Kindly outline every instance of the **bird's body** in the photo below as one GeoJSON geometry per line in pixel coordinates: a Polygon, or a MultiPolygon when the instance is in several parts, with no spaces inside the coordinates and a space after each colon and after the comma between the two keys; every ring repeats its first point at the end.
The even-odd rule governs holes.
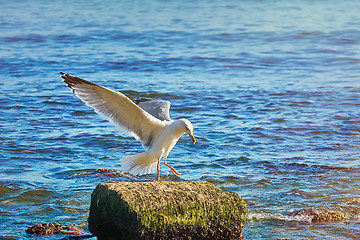
{"type": "Polygon", "coordinates": [[[126,156],[121,159],[121,164],[123,169],[131,173],[141,175],[151,173],[157,171],[157,178],[159,181],[159,160],[164,157],[164,164],[170,168],[173,173],[179,175],[180,173],[166,163],[166,158],[181,136],[186,133],[190,136],[195,144],[195,139],[193,135],[193,127],[190,121],[185,119],[171,120],[169,114],[170,102],[161,100],[149,101],[141,101],[137,104],[132,101],[122,93],[113,91],[82,79],[60,72],[64,81],[83,102],[129,135],[141,141],[143,146],[148,149],[145,152],[129,156],[126,156]]]}

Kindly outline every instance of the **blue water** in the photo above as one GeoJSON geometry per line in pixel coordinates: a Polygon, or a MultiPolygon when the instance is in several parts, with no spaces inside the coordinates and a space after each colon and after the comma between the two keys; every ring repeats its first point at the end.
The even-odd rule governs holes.
{"type": "MultiPolygon", "coordinates": [[[[319,206],[346,205],[353,198],[357,208],[360,199],[360,2],[343,0],[325,1],[182,1],[178,0],[128,1],[41,1],[6,1],[0,1],[0,239],[58,239],[62,236],[36,237],[25,234],[26,227],[44,222],[56,222],[77,227],[86,232],[90,194],[98,183],[109,181],[128,181],[126,177],[114,178],[93,172],[98,168],[121,169],[119,160],[124,156],[142,151],[140,143],[118,131],[75,97],[60,79],[58,71],[67,72],[115,90],[122,90],[129,94],[172,100],[171,118],[186,117],[193,123],[198,144],[194,145],[187,136],[183,136],[169,155],[168,162],[184,175],[175,178],[163,165],[160,173],[165,180],[207,180],[227,191],[235,191],[249,203],[248,221],[244,229],[244,239],[306,238],[327,239],[359,239],[360,218],[331,223],[312,223],[306,218],[288,216],[291,211],[319,206]]],[[[155,174],[137,178],[142,181],[155,179],[155,174]]]]}

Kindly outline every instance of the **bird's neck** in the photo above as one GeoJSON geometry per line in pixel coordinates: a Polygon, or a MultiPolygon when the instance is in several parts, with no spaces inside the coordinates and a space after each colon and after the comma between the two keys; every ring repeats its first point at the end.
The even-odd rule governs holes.
{"type": "Polygon", "coordinates": [[[179,137],[185,133],[185,132],[181,126],[182,123],[181,122],[177,120],[178,121],[174,121],[171,125],[172,125],[172,130],[175,135],[179,137]]]}

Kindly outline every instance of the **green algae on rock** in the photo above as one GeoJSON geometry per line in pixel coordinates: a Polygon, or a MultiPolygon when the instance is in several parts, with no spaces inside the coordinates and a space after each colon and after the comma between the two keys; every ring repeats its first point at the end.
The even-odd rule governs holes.
{"type": "Polygon", "coordinates": [[[246,204],[240,196],[233,192],[226,192],[207,182],[187,181],[183,182],[112,182],[99,184],[92,194],[89,219],[89,231],[100,239],[241,239],[246,217],[246,204]]]}

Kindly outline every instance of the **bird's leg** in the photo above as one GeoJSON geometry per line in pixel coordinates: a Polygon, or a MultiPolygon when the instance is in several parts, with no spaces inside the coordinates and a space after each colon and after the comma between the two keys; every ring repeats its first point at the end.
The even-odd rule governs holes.
{"type": "Polygon", "coordinates": [[[166,157],[168,156],[164,156],[164,164],[171,169],[172,173],[174,173],[176,175],[180,175],[182,174],[177,171],[172,167],[166,163],[166,157]]]}
{"type": "Polygon", "coordinates": [[[160,157],[157,163],[157,181],[160,181],[160,157]]]}

